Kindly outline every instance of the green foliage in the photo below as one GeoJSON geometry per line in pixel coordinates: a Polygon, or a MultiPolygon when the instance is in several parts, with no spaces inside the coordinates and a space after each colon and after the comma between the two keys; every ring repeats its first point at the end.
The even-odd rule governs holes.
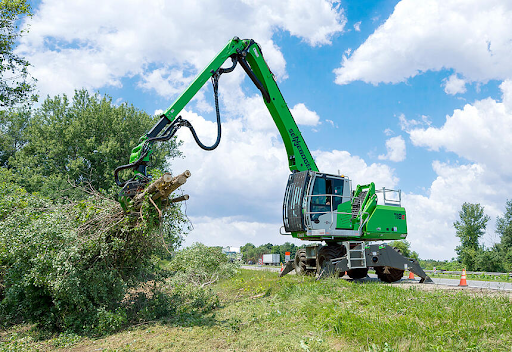
{"type": "Polygon", "coordinates": [[[238,272],[238,265],[229,261],[227,257],[219,247],[209,247],[199,243],[193,245],[176,252],[168,267],[173,273],[163,286],[164,298],[167,303],[161,306],[158,310],[161,317],[167,317],[182,324],[189,324],[196,323],[201,320],[203,315],[211,311],[219,305],[219,299],[216,293],[211,289],[211,285],[222,279],[230,278],[238,272]]]}
{"type": "Polygon", "coordinates": [[[176,253],[169,266],[170,270],[176,272],[175,277],[179,277],[179,279],[197,286],[202,286],[213,283],[222,278],[230,277],[235,274],[238,268],[237,263],[231,263],[228,258],[219,247],[209,247],[200,243],[196,243],[189,247],[184,249],[176,253]]]}
{"type": "Polygon", "coordinates": [[[453,258],[450,260],[442,260],[425,259],[427,260],[420,259],[419,262],[421,267],[428,270],[433,270],[434,266],[436,270],[457,271],[463,270],[464,266],[461,262],[458,261],[453,258]]]}
{"type": "MultiPolygon", "coordinates": [[[[153,206],[144,206],[138,214],[124,214],[118,203],[98,195],[77,202],[57,203],[27,192],[13,182],[14,177],[11,171],[1,168],[0,173],[0,281],[0,321],[6,325],[24,321],[36,323],[40,326],[52,330],[101,334],[112,332],[132,321],[141,319],[147,311],[162,304],[157,291],[143,291],[147,303],[135,307],[127,297],[130,292],[136,291],[149,280],[162,281],[164,272],[157,269],[155,255],[161,253],[163,240],[171,245],[177,231],[169,233],[159,226],[158,214],[153,206]]],[[[176,220],[178,215],[172,214],[174,218],[173,226],[178,227],[184,222],[176,220]]],[[[174,208],[168,208],[168,212],[180,212],[174,208]]]]}
{"type": "Polygon", "coordinates": [[[499,251],[494,248],[489,249],[483,249],[478,252],[475,258],[475,264],[474,269],[475,271],[496,272],[501,272],[505,271],[503,259],[499,251]]]}
{"type": "Polygon", "coordinates": [[[499,215],[496,220],[496,232],[500,235],[501,239],[501,243],[500,243],[503,248],[512,248],[512,198],[511,200],[507,200],[505,213],[500,217],[499,215]]]}
{"type": "MultiPolygon", "coordinates": [[[[26,101],[33,91],[34,85],[30,78],[28,71],[29,64],[28,61],[14,53],[16,42],[23,32],[19,30],[18,25],[22,17],[27,16],[31,16],[31,8],[28,1],[24,0],[0,0],[0,56],[1,60],[0,69],[0,107],[10,107],[26,101]]],[[[37,100],[37,96],[31,95],[32,100],[37,100]]]]}
{"type": "Polygon", "coordinates": [[[459,212],[459,220],[454,223],[454,227],[456,228],[456,234],[460,239],[461,245],[456,248],[456,251],[461,261],[470,272],[476,268],[476,257],[482,249],[479,245],[479,238],[484,234],[487,223],[490,219],[490,217],[484,213],[484,208],[479,204],[473,204],[465,202],[459,212]]]}
{"type": "Polygon", "coordinates": [[[410,248],[410,244],[411,243],[406,240],[399,240],[395,241],[392,241],[389,245],[396,248],[400,250],[401,254],[408,258],[412,258],[418,260],[419,260],[419,257],[417,252],[413,251],[412,252],[410,248]]]}
{"type": "Polygon", "coordinates": [[[12,109],[0,111],[0,167],[9,167],[8,160],[15,155],[15,153],[21,149],[26,144],[26,139],[24,136],[24,131],[28,124],[30,117],[30,110],[25,107],[17,109],[12,109]]]}
{"type": "Polygon", "coordinates": [[[503,216],[498,216],[496,220],[496,232],[500,237],[500,242],[495,248],[501,257],[503,261],[503,268],[508,271],[512,271],[512,200],[508,200],[506,203],[506,209],[503,216]]]}
{"type": "MultiPolygon", "coordinates": [[[[22,147],[9,162],[20,176],[20,182],[30,192],[36,191],[53,198],[61,197],[65,195],[77,198],[70,185],[91,185],[94,189],[112,194],[117,193],[118,189],[114,182],[113,171],[117,166],[128,163],[131,149],[138,144],[139,137],[145,134],[156,122],[156,118],[125,103],[115,106],[109,96],[90,95],[85,89],[76,92],[71,102],[66,95],[46,98],[41,107],[35,110],[24,132],[23,139],[26,143],[22,147]]],[[[167,168],[166,159],[179,155],[175,139],[170,142],[155,144],[152,160],[152,167],[159,169],[167,168]]]]}

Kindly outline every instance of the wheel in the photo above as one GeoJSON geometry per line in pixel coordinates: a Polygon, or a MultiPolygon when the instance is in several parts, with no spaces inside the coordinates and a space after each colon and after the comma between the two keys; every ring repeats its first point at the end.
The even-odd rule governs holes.
{"type": "MultiPolygon", "coordinates": [[[[346,254],[346,250],[345,246],[336,244],[329,244],[324,246],[319,250],[317,258],[317,274],[320,275],[320,274],[330,261],[332,259],[342,257],[346,254]]],[[[333,274],[334,272],[328,273],[333,274]]]]}
{"type": "Polygon", "coordinates": [[[306,265],[306,249],[304,248],[302,249],[297,250],[295,257],[295,270],[297,275],[303,275],[307,274],[306,265]]]}
{"type": "Polygon", "coordinates": [[[355,269],[349,269],[347,273],[350,278],[355,279],[360,279],[366,277],[368,272],[368,268],[357,268],[355,269]]]}
{"type": "Polygon", "coordinates": [[[405,271],[400,269],[394,268],[387,266],[375,267],[375,270],[379,279],[382,281],[390,283],[392,282],[399,281],[403,276],[404,272],[405,271]]]}

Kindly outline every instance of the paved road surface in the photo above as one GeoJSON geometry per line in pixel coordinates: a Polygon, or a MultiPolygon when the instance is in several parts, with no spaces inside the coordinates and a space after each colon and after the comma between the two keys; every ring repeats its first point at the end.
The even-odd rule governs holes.
{"type": "MultiPolygon", "coordinates": [[[[489,289],[507,291],[512,291],[512,283],[504,282],[478,281],[476,280],[466,280],[469,288],[485,289],[489,289]]],[[[459,279],[436,278],[432,278],[432,279],[436,285],[451,286],[458,286],[460,281],[459,279]]],[[[280,267],[262,266],[242,266],[242,268],[254,270],[264,270],[276,272],[280,271],[280,267]]],[[[408,283],[419,283],[419,277],[414,280],[410,280],[405,277],[400,281],[393,284],[408,283]]],[[[359,280],[362,281],[378,281],[376,274],[369,274],[369,277],[359,280]]],[[[293,270],[290,274],[294,274],[293,270]]]]}
{"type": "MultiPolygon", "coordinates": [[[[467,280],[468,287],[475,288],[483,288],[499,290],[512,291],[512,283],[506,282],[481,281],[471,280],[467,280]]],[[[436,278],[431,279],[437,284],[451,286],[458,286],[460,281],[460,280],[456,279],[436,278]]]]}

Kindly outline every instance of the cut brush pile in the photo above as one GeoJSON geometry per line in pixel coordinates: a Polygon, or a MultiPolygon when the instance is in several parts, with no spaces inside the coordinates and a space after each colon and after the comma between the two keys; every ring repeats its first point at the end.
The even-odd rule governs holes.
{"type": "Polygon", "coordinates": [[[165,257],[180,244],[185,220],[175,199],[166,202],[167,197],[177,188],[184,183],[182,175],[169,178],[167,173],[149,186],[136,202],[136,210],[125,214],[118,202],[93,192],[82,201],[54,202],[28,192],[8,180],[0,180],[0,321],[3,325],[31,322],[54,331],[71,331],[101,334],[115,330],[130,322],[152,320],[172,313],[176,308],[158,284],[168,274],[157,266],[157,258],[165,257]],[[147,282],[154,283],[148,288],[147,282]]]}

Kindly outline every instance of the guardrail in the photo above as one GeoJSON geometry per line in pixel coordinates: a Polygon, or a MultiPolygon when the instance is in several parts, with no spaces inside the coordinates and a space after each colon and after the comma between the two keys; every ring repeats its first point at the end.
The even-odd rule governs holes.
{"type": "MultiPolygon", "coordinates": [[[[466,274],[479,275],[500,276],[508,276],[512,278],[512,273],[507,273],[487,272],[478,272],[466,271],[466,274]]],[[[435,271],[433,270],[424,270],[425,272],[438,274],[457,275],[461,275],[463,271],[451,271],[441,270],[439,269],[435,271]]]]}

